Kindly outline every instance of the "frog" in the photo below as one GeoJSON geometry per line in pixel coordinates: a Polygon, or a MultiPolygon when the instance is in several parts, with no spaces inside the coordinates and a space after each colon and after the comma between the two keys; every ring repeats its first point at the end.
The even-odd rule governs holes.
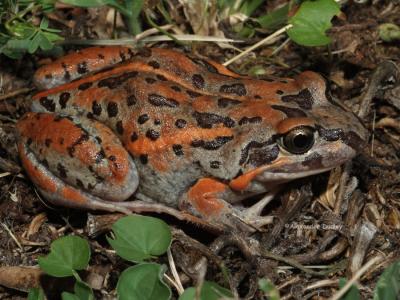
{"type": "Polygon", "coordinates": [[[39,91],[32,98],[31,109],[16,124],[17,147],[20,159],[25,171],[44,198],[54,204],[82,209],[132,213],[150,212],[168,213],[180,219],[225,230],[233,228],[258,229],[272,221],[261,214],[264,207],[287,182],[327,171],[353,158],[366,144],[368,132],[360,119],[339,101],[332,97],[326,80],[316,72],[304,71],[290,78],[256,78],[238,74],[211,59],[201,58],[175,50],[163,48],[148,48],[134,49],[122,46],[86,48],[66,55],[38,69],[33,80],[39,91]],[[252,206],[246,208],[242,202],[256,195],[266,195],[252,206]]]}

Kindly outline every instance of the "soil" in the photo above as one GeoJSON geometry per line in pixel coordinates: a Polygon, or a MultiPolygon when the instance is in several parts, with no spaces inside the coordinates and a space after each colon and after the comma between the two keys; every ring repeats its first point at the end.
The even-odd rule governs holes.
{"type": "MultiPolygon", "coordinates": [[[[263,299],[263,294],[257,287],[257,278],[269,278],[279,290],[282,299],[326,299],[338,291],[338,278],[351,278],[364,264],[376,260],[357,282],[363,299],[371,299],[378,279],[386,267],[400,258],[400,77],[397,68],[400,56],[400,41],[383,42],[379,35],[379,26],[384,23],[400,24],[400,1],[347,1],[340,16],[335,18],[330,33],[333,43],[328,47],[306,48],[289,41],[275,55],[270,54],[286,40],[284,34],[272,44],[263,46],[231,65],[232,70],[253,76],[262,69],[263,76],[290,77],[304,70],[314,70],[324,75],[329,83],[332,95],[356,112],[366,104],[370,110],[361,118],[371,134],[368,145],[348,166],[323,174],[290,183],[265,210],[265,215],[275,216],[277,221],[267,226],[264,231],[248,236],[238,233],[234,235],[215,233],[164,215],[160,216],[174,228],[174,240],[170,248],[184,287],[193,286],[200,275],[196,267],[201,257],[207,257],[208,261],[205,278],[229,288],[219,265],[223,261],[232,276],[231,285],[237,289],[241,298],[263,299]],[[249,240],[259,242],[256,248],[249,240]],[[370,104],[365,99],[370,96],[373,100],[370,104]]],[[[129,265],[111,251],[105,237],[109,231],[109,225],[120,216],[99,212],[87,212],[53,206],[41,197],[23,171],[17,156],[13,131],[15,123],[29,108],[29,98],[34,92],[32,75],[37,67],[55,58],[49,54],[37,53],[16,61],[0,55],[1,94],[0,110],[0,271],[12,266],[23,267],[37,265],[37,258],[49,252],[51,242],[64,235],[75,234],[87,238],[92,250],[90,268],[81,275],[93,286],[97,299],[113,299],[118,275],[129,265]]],[[[112,12],[107,7],[85,9],[68,7],[63,5],[49,16],[51,26],[60,29],[65,38],[71,40],[105,39],[113,36],[112,12]]],[[[212,59],[222,63],[238,53],[234,50],[211,43],[198,42],[183,47],[170,42],[157,42],[147,46],[174,48],[212,59]]],[[[36,284],[35,275],[30,278],[21,278],[21,269],[17,269],[8,278],[8,284],[0,285],[0,299],[26,299],[26,289],[36,284]]],[[[59,299],[61,290],[72,290],[71,281],[40,277],[49,299],[59,299]]],[[[193,28],[177,0],[175,12],[171,12],[173,20],[184,33],[193,33],[193,28]]],[[[227,24],[212,27],[211,21],[209,28],[203,29],[211,35],[219,31],[230,37],[235,37],[227,24]]],[[[266,36],[266,32],[257,32],[254,37],[236,46],[243,49],[266,36]]],[[[268,1],[268,7],[263,6],[257,13],[273,10],[281,1],[268,1]]],[[[115,30],[122,36],[128,36],[122,21],[119,17],[115,30]]],[[[65,43],[64,52],[74,51],[79,46],[65,43]]],[[[154,260],[168,265],[167,255],[154,260]]],[[[174,300],[178,297],[177,291],[172,287],[174,300]]],[[[155,9],[149,1],[149,9],[155,9]]]]}

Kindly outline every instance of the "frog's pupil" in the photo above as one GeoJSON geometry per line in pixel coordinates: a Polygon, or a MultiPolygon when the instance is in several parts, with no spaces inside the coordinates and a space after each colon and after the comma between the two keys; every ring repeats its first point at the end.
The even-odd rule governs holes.
{"type": "Polygon", "coordinates": [[[304,134],[301,133],[294,137],[293,144],[294,144],[296,148],[301,149],[308,148],[310,143],[310,136],[308,136],[304,134]]]}

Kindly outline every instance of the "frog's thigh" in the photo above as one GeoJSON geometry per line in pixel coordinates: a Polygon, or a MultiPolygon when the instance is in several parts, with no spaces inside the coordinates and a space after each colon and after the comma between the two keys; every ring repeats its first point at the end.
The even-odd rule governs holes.
{"type": "Polygon", "coordinates": [[[18,143],[18,150],[23,166],[34,183],[46,198],[59,204],[87,208],[97,208],[97,201],[121,201],[127,199],[136,189],[138,185],[138,174],[134,163],[131,157],[111,130],[97,121],[84,118],[60,116],[43,113],[28,113],[17,123],[18,143]]]}
{"type": "Polygon", "coordinates": [[[214,179],[208,178],[202,178],[193,186],[190,189],[181,199],[180,204],[180,208],[196,215],[199,215],[207,219],[217,219],[232,212],[232,206],[225,200],[234,201],[238,196],[232,192],[229,186],[214,179]]]}

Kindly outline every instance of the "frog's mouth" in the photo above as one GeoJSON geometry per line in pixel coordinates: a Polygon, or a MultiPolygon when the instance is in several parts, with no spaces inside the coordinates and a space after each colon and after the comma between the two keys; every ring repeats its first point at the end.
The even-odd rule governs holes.
{"type": "Polygon", "coordinates": [[[282,152],[275,161],[268,165],[262,166],[258,171],[255,177],[256,181],[267,183],[278,183],[290,181],[299,178],[310,176],[328,171],[340,165],[353,158],[356,153],[354,149],[338,141],[337,143],[330,143],[324,145],[320,144],[318,149],[302,155],[289,155],[282,152]]]}

